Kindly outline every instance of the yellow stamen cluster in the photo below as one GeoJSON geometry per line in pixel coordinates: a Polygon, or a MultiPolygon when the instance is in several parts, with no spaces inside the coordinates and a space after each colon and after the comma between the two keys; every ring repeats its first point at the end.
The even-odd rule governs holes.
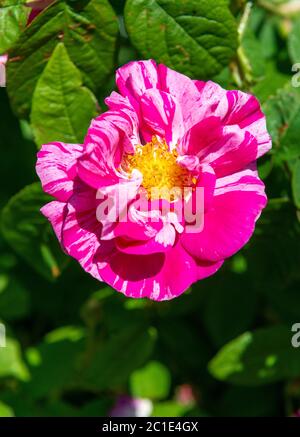
{"type": "Polygon", "coordinates": [[[182,191],[184,187],[191,186],[194,182],[192,177],[188,170],[179,165],[177,162],[178,153],[176,149],[170,150],[165,140],[160,141],[154,136],[151,141],[136,148],[135,155],[127,154],[123,162],[122,167],[127,173],[131,174],[134,169],[139,170],[143,176],[142,186],[146,192],[147,198],[151,199],[155,198],[164,199],[171,201],[182,195],[182,191]]]}

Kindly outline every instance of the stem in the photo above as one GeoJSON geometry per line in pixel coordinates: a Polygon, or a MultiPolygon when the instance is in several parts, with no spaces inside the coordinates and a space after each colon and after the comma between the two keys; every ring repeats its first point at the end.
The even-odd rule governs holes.
{"type": "Polygon", "coordinates": [[[235,61],[232,62],[230,66],[233,78],[239,88],[248,88],[252,81],[251,70],[251,66],[247,58],[244,53],[242,46],[242,40],[249,20],[251,13],[252,3],[251,1],[246,3],[238,28],[238,38],[239,46],[237,50],[237,55],[235,61]]]}
{"type": "Polygon", "coordinates": [[[244,35],[247,24],[250,17],[251,11],[251,9],[253,5],[251,1],[247,3],[246,3],[244,11],[238,27],[238,31],[239,41],[241,43],[243,35],[244,35]]]}
{"type": "Polygon", "coordinates": [[[238,88],[242,88],[243,86],[243,80],[241,76],[240,71],[238,64],[238,62],[233,61],[230,63],[230,67],[231,73],[233,77],[234,81],[238,87],[238,88]]]}

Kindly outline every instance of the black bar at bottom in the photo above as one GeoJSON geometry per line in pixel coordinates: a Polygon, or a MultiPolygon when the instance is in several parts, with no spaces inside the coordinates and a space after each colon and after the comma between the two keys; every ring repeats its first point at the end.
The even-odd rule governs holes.
{"type": "Polygon", "coordinates": [[[191,433],[201,435],[234,435],[245,436],[249,435],[253,436],[257,433],[263,433],[267,436],[273,431],[283,436],[290,435],[300,435],[300,418],[199,418],[195,417],[191,418],[105,418],[52,417],[43,418],[41,417],[35,418],[0,418],[0,435],[5,436],[15,432],[25,434],[28,432],[32,435],[36,435],[43,436],[44,434],[56,436],[57,432],[69,435],[96,436],[96,435],[119,434],[136,436],[146,433],[168,432],[173,434],[184,433],[191,433]]]}

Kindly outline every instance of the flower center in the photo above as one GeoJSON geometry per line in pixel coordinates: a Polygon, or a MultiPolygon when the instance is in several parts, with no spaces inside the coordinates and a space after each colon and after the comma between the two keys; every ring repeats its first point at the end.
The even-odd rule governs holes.
{"type": "Polygon", "coordinates": [[[130,175],[134,169],[139,170],[143,176],[142,186],[148,199],[164,199],[172,201],[178,198],[182,195],[183,188],[193,185],[194,179],[187,169],[184,168],[177,163],[178,153],[176,149],[170,150],[165,140],[160,141],[154,135],[151,142],[136,147],[135,155],[130,154],[126,155],[122,166],[130,175]]]}

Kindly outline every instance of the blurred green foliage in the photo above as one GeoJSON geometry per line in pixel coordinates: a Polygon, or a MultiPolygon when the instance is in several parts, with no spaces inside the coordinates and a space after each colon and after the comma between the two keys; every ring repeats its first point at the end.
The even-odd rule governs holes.
{"type": "Polygon", "coordinates": [[[42,12],[28,27],[24,26],[28,11],[22,0],[0,0],[1,51],[8,51],[7,89],[0,89],[1,118],[0,204],[2,208],[0,246],[0,320],[6,327],[6,348],[0,347],[0,416],[106,416],[120,394],[151,399],[154,406],[152,415],[288,416],[300,406],[300,350],[291,346],[291,325],[300,321],[300,99],[298,68],[291,65],[300,63],[300,9],[292,6],[290,1],[258,0],[253,5],[243,0],[206,1],[162,0],[59,0],[42,12]],[[200,282],[178,299],[160,303],[128,299],[93,279],[63,254],[50,227],[38,210],[49,199],[41,190],[35,172],[36,146],[49,139],[75,142],[82,139],[90,118],[103,107],[103,98],[114,89],[114,71],[117,66],[134,59],[151,57],[196,79],[213,79],[226,88],[239,88],[257,95],[263,105],[273,142],[273,150],[259,162],[259,172],[266,184],[269,202],[259,221],[252,241],[213,277],[200,282]],[[186,403],[177,395],[182,384],[192,386],[193,399],[186,403]]]}

